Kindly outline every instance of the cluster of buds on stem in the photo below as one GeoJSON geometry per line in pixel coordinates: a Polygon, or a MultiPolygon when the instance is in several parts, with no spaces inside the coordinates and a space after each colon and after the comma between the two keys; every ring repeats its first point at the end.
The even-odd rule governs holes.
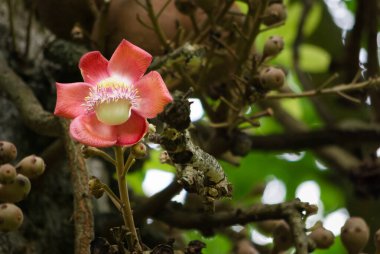
{"type": "Polygon", "coordinates": [[[24,158],[15,166],[10,163],[17,158],[17,150],[15,145],[6,141],[0,141],[0,231],[7,232],[18,229],[22,225],[23,219],[23,213],[21,209],[12,203],[17,203],[25,199],[31,190],[31,184],[30,179],[33,179],[41,175],[45,169],[45,164],[42,158],[34,155],[31,155],[24,158]]]}

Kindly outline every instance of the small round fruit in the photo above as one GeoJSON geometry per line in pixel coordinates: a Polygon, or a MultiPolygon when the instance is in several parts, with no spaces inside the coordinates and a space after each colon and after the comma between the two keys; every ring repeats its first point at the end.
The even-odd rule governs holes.
{"type": "Polygon", "coordinates": [[[10,203],[3,203],[5,204],[0,204],[0,231],[5,232],[13,231],[17,229],[22,225],[23,219],[23,214],[21,209],[15,205],[10,203]]]}
{"type": "Polygon", "coordinates": [[[353,217],[349,218],[341,229],[341,239],[343,244],[349,253],[359,253],[366,245],[369,239],[369,229],[367,224],[366,223],[362,218],[358,217],[353,217]]]}
{"type": "Polygon", "coordinates": [[[130,151],[134,158],[139,159],[143,158],[147,156],[147,148],[145,144],[141,142],[138,143],[132,146],[130,151]]]}
{"type": "Polygon", "coordinates": [[[285,76],[284,72],[280,69],[272,67],[268,67],[261,71],[259,77],[260,78],[261,86],[266,90],[275,90],[281,88],[283,85],[285,80],[285,76]]]}
{"type": "Polygon", "coordinates": [[[293,239],[291,234],[289,225],[284,221],[278,225],[277,226],[275,229],[273,233],[273,237],[274,249],[277,251],[284,251],[290,248],[293,244],[293,239]]]}
{"type": "Polygon", "coordinates": [[[7,184],[12,183],[15,179],[17,175],[16,169],[10,164],[5,164],[0,166],[0,183],[3,184],[7,184]]]}
{"type": "Polygon", "coordinates": [[[7,202],[16,203],[22,201],[29,193],[31,189],[31,184],[28,178],[21,174],[18,174],[13,182],[9,184],[0,184],[0,202],[7,202]]]}
{"type": "Polygon", "coordinates": [[[287,16],[286,10],[285,6],[281,3],[272,3],[274,4],[270,4],[266,9],[263,16],[262,21],[266,26],[274,25],[275,24],[285,20],[287,16]]]}
{"type": "Polygon", "coordinates": [[[333,245],[335,236],[334,235],[332,232],[322,227],[319,227],[315,229],[308,237],[313,240],[316,245],[316,248],[321,249],[327,249],[331,247],[333,245]]]}
{"type": "Polygon", "coordinates": [[[4,141],[0,141],[0,164],[8,163],[9,162],[15,159],[17,155],[17,150],[14,144],[10,142],[4,141]]]}
{"type": "Polygon", "coordinates": [[[235,155],[240,156],[244,156],[248,154],[252,149],[252,141],[250,137],[246,134],[242,132],[238,133],[236,133],[232,139],[232,142],[230,148],[231,152],[235,155]]]}
{"type": "Polygon", "coordinates": [[[22,159],[16,166],[17,172],[24,175],[29,178],[32,179],[37,177],[41,175],[45,170],[45,164],[42,158],[34,155],[30,155],[22,159]]]}
{"type": "Polygon", "coordinates": [[[280,36],[272,36],[265,42],[263,54],[264,58],[268,57],[272,57],[277,55],[278,54],[283,50],[284,46],[284,42],[282,37],[280,36]]]}

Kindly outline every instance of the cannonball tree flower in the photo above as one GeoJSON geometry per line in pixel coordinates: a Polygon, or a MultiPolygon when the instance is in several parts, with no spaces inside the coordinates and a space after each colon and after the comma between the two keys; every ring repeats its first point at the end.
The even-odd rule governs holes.
{"type": "Polygon", "coordinates": [[[88,52],[80,58],[79,67],[85,82],[67,83],[56,83],[57,91],[57,100],[54,114],[73,120],[70,125],[70,133],[73,138],[83,144],[96,147],[123,146],[130,146],[141,140],[148,130],[147,118],[153,118],[164,109],[165,105],[173,100],[160,74],[154,70],[144,75],[152,60],[152,56],[142,49],[123,39],[108,62],[98,51],[88,52]]]}

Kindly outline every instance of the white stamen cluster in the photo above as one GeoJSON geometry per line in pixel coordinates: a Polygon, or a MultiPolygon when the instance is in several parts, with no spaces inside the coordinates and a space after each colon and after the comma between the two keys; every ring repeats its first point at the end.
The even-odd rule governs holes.
{"type": "Polygon", "coordinates": [[[88,113],[94,111],[97,106],[103,103],[107,103],[114,102],[120,100],[128,100],[132,107],[136,107],[137,99],[139,98],[137,89],[135,89],[128,85],[112,84],[107,84],[106,86],[102,85],[98,85],[90,89],[89,95],[85,98],[85,102],[83,105],[88,113]]]}

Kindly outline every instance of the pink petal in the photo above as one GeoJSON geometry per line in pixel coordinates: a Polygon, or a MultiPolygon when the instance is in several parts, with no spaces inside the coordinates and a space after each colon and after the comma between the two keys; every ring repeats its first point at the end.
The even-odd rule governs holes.
{"type": "Polygon", "coordinates": [[[164,108],[168,103],[172,101],[172,98],[160,74],[156,71],[152,71],[143,77],[134,84],[134,86],[138,91],[139,99],[137,104],[136,111],[144,117],[148,118],[152,118],[156,117],[158,113],[162,112],[164,108]]]}
{"type": "Polygon", "coordinates": [[[81,71],[82,75],[83,78],[85,82],[95,85],[100,81],[110,76],[107,69],[108,65],[108,60],[103,57],[99,51],[93,51],[88,53],[87,53],[81,57],[79,64],[79,67],[81,71]]]}
{"type": "Polygon", "coordinates": [[[70,127],[70,133],[73,138],[77,141],[81,143],[89,146],[98,147],[109,147],[115,145],[117,138],[117,130],[115,126],[107,125],[100,122],[97,118],[95,112],[90,114],[82,115],[76,118],[71,122],[70,127]]]}
{"type": "Polygon", "coordinates": [[[126,80],[126,82],[132,83],[141,78],[152,61],[152,57],[149,53],[125,40],[123,40],[116,49],[111,58],[108,66],[108,70],[111,75],[116,75],[126,80]]]}
{"type": "Polygon", "coordinates": [[[92,86],[90,84],[81,82],[71,83],[64,84],[60,83],[56,83],[57,95],[57,99],[54,114],[60,116],[67,118],[74,118],[82,114],[86,113],[85,107],[81,106],[84,102],[85,97],[89,95],[89,90],[92,86]]]}
{"type": "Polygon", "coordinates": [[[130,146],[137,143],[138,142],[142,139],[148,130],[148,123],[145,118],[144,118],[134,111],[132,109],[131,115],[127,122],[123,124],[117,126],[117,145],[126,146],[130,146]]]}

